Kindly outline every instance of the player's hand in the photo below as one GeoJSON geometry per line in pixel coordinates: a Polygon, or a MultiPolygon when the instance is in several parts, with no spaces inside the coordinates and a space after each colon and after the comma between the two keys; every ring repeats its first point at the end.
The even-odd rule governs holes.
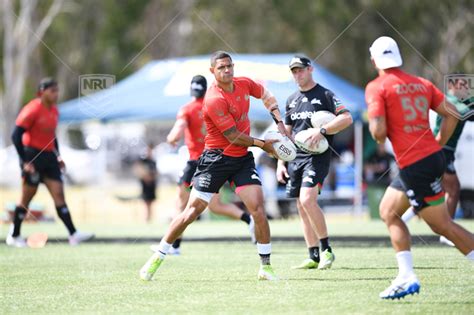
{"type": "Polygon", "coordinates": [[[286,167],[284,163],[280,163],[280,160],[277,165],[276,173],[277,181],[284,184],[290,176],[289,175],[286,167]]]}
{"type": "Polygon", "coordinates": [[[269,140],[265,140],[262,149],[263,150],[269,154],[270,156],[275,157],[276,157],[276,153],[274,149],[272,144],[278,140],[274,139],[271,139],[269,140]]]}
{"type": "Polygon", "coordinates": [[[64,172],[66,168],[65,162],[63,160],[59,155],[57,158],[57,160],[59,164],[59,166],[61,170],[62,171],[64,172]]]}
{"type": "Polygon", "coordinates": [[[324,138],[324,136],[319,132],[321,131],[317,128],[314,128],[315,130],[313,134],[306,140],[306,143],[311,147],[315,147],[320,143],[318,142],[324,138]]]}
{"type": "Polygon", "coordinates": [[[288,133],[283,123],[283,122],[280,121],[277,125],[278,131],[281,135],[285,136],[292,140],[293,140],[290,133],[289,135],[288,133]]]}
{"type": "Polygon", "coordinates": [[[30,174],[34,174],[36,171],[34,166],[33,163],[29,162],[25,162],[23,165],[23,171],[30,174]]]}

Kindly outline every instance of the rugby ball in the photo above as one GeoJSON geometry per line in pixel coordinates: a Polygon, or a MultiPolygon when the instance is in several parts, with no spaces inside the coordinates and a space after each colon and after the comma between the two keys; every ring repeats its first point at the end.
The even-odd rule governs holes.
{"type": "Polygon", "coordinates": [[[308,128],[308,129],[298,132],[295,136],[295,142],[298,147],[303,151],[307,153],[314,154],[322,154],[328,149],[329,145],[327,140],[324,136],[316,146],[311,146],[307,143],[308,139],[313,133],[316,130],[313,128],[308,128]]]}
{"type": "Polygon", "coordinates": [[[311,123],[314,129],[315,128],[319,128],[333,120],[336,116],[332,112],[324,110],[320,110],[322,111],[317,111],[312,115],[311,119],[311,123]]]}
{"type": "Polygon", "coordinates": [[[292,141],[287,137],[282,135],[277,131],[269,131],[264,135],[264,140],[278,140],[272,144],[272,145],[277,155],[276,157],[281,160],[288,162],[294,160],[296,156],[296,148],[292,141]]]}

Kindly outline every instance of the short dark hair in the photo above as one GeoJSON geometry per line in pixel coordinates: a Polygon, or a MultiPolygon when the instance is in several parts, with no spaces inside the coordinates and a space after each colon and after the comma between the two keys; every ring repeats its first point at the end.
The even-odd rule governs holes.
{"type": "Polygon", "coordinates": [[[51,87],[54,87],[58,85],[57,81],[53,78],[49,77],[48,77],[41,79],[41,80],[38,86],[38,91],[41,92],[51,87]]]}
{"type": "Polygon", "coordinates": [[[229,53],[220,50],[215,52],[211,55],[211,66],[214,67],[216,63],[217,60],[220,59],[229,58],[232,62],[232,58],[229,53]]]}

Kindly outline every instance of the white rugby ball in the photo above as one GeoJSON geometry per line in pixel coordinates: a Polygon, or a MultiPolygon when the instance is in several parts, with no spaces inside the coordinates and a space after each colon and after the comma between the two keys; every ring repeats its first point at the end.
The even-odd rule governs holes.
{"type": "Polygon", "coordinates": [[[272,144],[275,151],[278,159],[288,162],[294,160],[296,156],[296,147],[291,140],[287,137],[282,135],[277,131],[269,131],[264,135],[264,140],[278,140],[272,144]]]}
{"type": "Polygon", "coordinates": [[[336,116],[332,112],[324,110],[320,110],[322,111],[317,111],[312,115],[311,119],[311,123],[314,129],[315,128],[319,128],[333,120],[336,116]]]}
{"type": "Polygon", "coordinates": [[[313,128],[308,128],[308,129],[298,132],[295,136],[295,142],[298,147],[302,150],[307,153],[314,154],[322,154],[328,149],[329,145],[327,140],[324,136],[316,146],[311,146],[307,143],[308,139],[313,133],[316,130],[313,128]]]}

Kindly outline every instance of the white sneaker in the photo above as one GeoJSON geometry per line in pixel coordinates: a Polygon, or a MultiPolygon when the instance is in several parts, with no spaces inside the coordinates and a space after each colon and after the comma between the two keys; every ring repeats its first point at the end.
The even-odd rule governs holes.
{"type": "Polygon", "coordinates": [[[74,235],[69,236],[69,243],[71,246],[75,246],[82,242],[90,240],[94,238],[96,236],[92,233],[88,233],[77,231],[73,234],[74,235]]]}
{"type": "Polygon", "coordinates": [[[421,287],[419,282],[415,275],[407,280],[401,280],[395,279],[390,286],[379,294],[379,297],[383,299],[399,299],[411,294],[419,293],[421,287]]]}
{"type": "Polygon", "coordinates": [[[248,229],[250,233],[252,243],[255,244],[256,244],[257,240],[256,242],[255,229],[255,223],[252,216],[250,216],[250,222],[248,226],[248,229]]]}
{"type": "Polygon", "coordinates": [[[451,241],[445,237],[444,236],[440,236],[439,241],[440,243],[453,247],[455,247],[455,244],[451,241]]]}
{"type": "Polygon", "coordinates": [[[9,246],[19,248],[23,248],[28,247],[26,242],[25,239],[20,236],[14,237],[9,234],[8,233],[6,240],[6,244],[9,246]]]}

